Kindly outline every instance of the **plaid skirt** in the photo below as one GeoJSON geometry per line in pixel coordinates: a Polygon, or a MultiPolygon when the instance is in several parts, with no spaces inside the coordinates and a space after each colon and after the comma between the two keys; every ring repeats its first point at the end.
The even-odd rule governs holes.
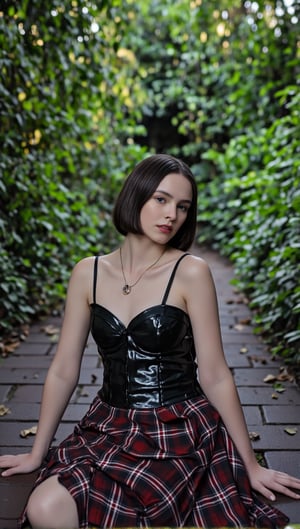
{"type": "MultiPolygon", "coordinates": [[[[61,484],[65,486],[76,501],[81,528],[144,527],[166,526],[173,527],[249,527],[274,528],[282,527],[288,523],[288,518],[273,507],[261,502],[252,491],[244,466],[217,412],[203,396],[168,406],[151,409],[125,409],[115,408],[105,403],[97,395],[87,413],[71,434],[58,448],[50,450],[48,459],[41,471],[35,486],[53,475],[57,475],[61,484]]],[[[20,528],[26,523],[26,509],[20,521],[20,528]]]]}

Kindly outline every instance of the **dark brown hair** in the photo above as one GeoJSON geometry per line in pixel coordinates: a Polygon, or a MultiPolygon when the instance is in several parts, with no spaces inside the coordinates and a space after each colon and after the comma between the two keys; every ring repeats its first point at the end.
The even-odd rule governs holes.
{"type": "Polygon", "coordinates": [[[143,234],[140,222],[140,213],[143,206],[151,197],[158,187],[163,178],[171,173],[181,174],[189,180],[192,190],[192,200],[191,205],[188,210],[187,217],[184,223],[172,239],[167,243],[171,246],[184,251],[190,247],[195,237],[197,217],[197,188],[194,176],[189,167],[182,161],[172,156],[165,154],[157,154],[148,157],[136,165],[125,181],[116,202],[113,213],[113,221],[116,228],[122,235],[127,235],[128,233],[143,234]]]}

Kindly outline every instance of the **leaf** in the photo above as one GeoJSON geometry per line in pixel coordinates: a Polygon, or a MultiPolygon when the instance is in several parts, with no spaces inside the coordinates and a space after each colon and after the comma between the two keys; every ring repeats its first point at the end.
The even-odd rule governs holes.
{"type": "Polygon", "coordinates": [[[243,347],[240,349],[240,353],[243,354],[244,354],[248,352],[248,348],[247,347],[243,347]]]}
{"type": "Polygon", "coordinates": [[[239,323],[243,325],[250,325],[251,323],[251,318],[248,317],[240,320],[239,319],[239,323]]]}
{"type": "Polygon", "coordinates": [[[298,431],[296,427],[292,428],[285,428],[284,431],[289,435],[295,435],[297,432],[298,431]]]}
{"type": "Polygon", "coordinates": [[[36,435],[37,431],[37,426],[33,426],[30,428],[21,430],[20,433],[20,437],[25,438],[31,435],[36,435]]]}
{"type": "Polygon", "coordinates": [[[277,393],[272,393],[272,399],[277,400],[279,398],[277,393]]]}
{"type": "Polygon", "coordinates": [[[244,325],[239,324],[235,324],[237,325],[234,325],[234,329],[238,331],[243,331],[244,327],[244,325]]]}
{"type": "Polygon", "coordinates": [[[266,384],[267,383],[273,382],[277,380],[277,376],[276,376],[272,374],[268,374],[263,380],[266,384]]]}
{"type": "Polygon", "coordinates": [[[277,393],[281,393],[285,392],[286,388],[282,387],[278,385],[278,387],[273,388],[275,389],[277,393]]]}
{"type": "Polygon", "coordinates": [[[254,432],[249,432],[249,437],[251,441],[256,441],[260,439],[260,434],[256,432],[252,431],[254,432]]]}
{"type": "Polygon", "coordinates": [[[4,405],[2,404],[0,404],[0,416],[5,416],[3,415],[10,414],[11,412],[11,410],[4,405]]]}
{"type": "Polygon", "coordinates": [[[285,381],[294,382],[295,378],[293,374],[289,373],[286,367],[282,367],[280,370],[280,374],[277,376],[277,380],[280,381],[285,381]]]}
{"type": "Polygon", "coordinates": [[[48,325],[40,329],[46,334],[50,336],[57,334],[60,332],[60,328],[53,325],[48,325]]]}
{"type": "Polygon", "coordinates": [[[264,357],[262,357],[257,355],[253,355],[248,358],[254,362],[258,362],[264,365],[267,364],[267,359],[264,357]]]}

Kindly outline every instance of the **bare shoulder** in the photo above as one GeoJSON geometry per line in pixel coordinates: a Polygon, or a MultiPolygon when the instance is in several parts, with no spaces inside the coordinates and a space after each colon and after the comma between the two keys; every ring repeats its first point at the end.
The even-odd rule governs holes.
{"type": "Polygon", "coordinates": [[[211,273],[210,268],[207,262],[203,258],[190,254],[189,253],[183,260],[179,268],[178,274],[184,280],[189,282],[193,282],[207,279],[211,279],[211,273]]]}
{"type": "Polygon", "coordinates": [[[94,267],[94,265],[96,257],[94,256],[90,256],[86,257],[77,262],[74,267],[74,270],[78,271],[78,273],[83,273],[90,270],[90,269],[94,267]]]}
{"type": "Polygon", "coordinates": [[[90,278],[90,276],[93,271],[95,261],[95,257],[94,256],[90,256],[82,259],[76,263],[72,271],[71,278],[75,278],[77,280],[84,280],[90,278]]]}

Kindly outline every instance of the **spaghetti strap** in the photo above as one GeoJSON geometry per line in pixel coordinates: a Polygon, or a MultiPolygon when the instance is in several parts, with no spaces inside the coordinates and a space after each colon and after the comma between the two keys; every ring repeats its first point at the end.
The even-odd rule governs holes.
{"type": "Polygon", "coordinates": [[[97,281],[98,267],[98,263],[99,255],[95,256],[94,265],[93,283],[93,303],[96,304],[96,291],[97,281]]]}
{"type": "Polygon", "coordinates": [[[177,261],[173,269],[166,288],[162,302],[162,305],[165,305],[167,301],[168,296],[176,273],[178,267],[181,261],[185,256],[190,255],[189,253],[184,253],[177,261]]]}

